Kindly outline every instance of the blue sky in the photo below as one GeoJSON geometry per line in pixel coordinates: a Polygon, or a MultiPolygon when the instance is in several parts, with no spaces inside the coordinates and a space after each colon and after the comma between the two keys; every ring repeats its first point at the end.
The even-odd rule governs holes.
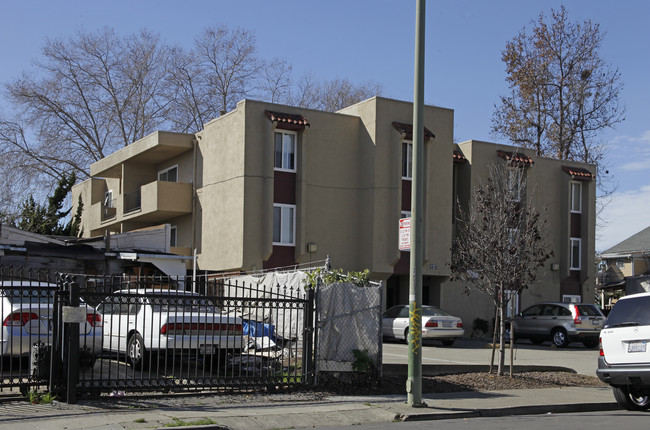
{"type": "MultiPolygon", "coordinates": [[[[0,6],[0,81],[5,82],[30,69],[32,60],[39,57],[44,38],[73,35],[80,28],[90,30],[109,25],[122,35],[144,28],[157,32],[168,42],[188,47],[205,27],[223,24],[255,32],[259,54],[264,58],[283,57],[294,67],[294,77],[310,71],[321,79],[348,78],[355,83],[370,80],[383,84],[384,96],[409,101],[413,99],[413,81],[415,0],[277,1],[247,0],[235,1],[122,0],[100,1],[4,0],[0,6]]],[[[499,57],[506,42],[543,12],[565,5],[572,20],[592,19],[607,34],[600,54],[620,70],[624,86],[622,100],[626,106],[626,121],[602,135],[602,143],[608,148],[607,167],[612,175],[615,191],[603,214],[606,223],[597,228],[596,249],[603,251],[650,225],[650,133],[650,90],[648,45],[650,41],[650,2],[643,0],[613,1],[589,0],[555,1],[551,0],[497,1],[459,0],[450,2],[428,1],[426,16],[426,61],[425,103],[455,109],[455,141],[472,139],[496,141],[490,134],[490,120],[494,105],[507,90],[504,67],[499,57]]],[[[0,111],[5,111],[4,99],[0,98],[0,111]]]]}

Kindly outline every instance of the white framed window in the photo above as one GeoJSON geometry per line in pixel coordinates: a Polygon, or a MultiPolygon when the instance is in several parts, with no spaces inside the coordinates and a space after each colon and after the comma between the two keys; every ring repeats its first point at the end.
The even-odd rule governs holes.
{"type": "Polygon", "coordinates": [[[178,180],[178,166],[176,165],[160,171],[159,170],[158,176],[158,180],[160,181],[173,182],[177,182],[178,180]]]}
{"type": "Polygon", "coordinates": [[[506,302],[506,317],[510,318],[514,315],[517,315],[519,312],[519,296],[516,290],[506,290],[505,292],[506,298],[505,296],[506,302]]]}
{"type": "Polygon", "coordinates": [[[521,183],[523,180],[523,172],[520,168],[510,167],[508,169],[508,184],[507,182],[508,190],[508,200],[517,202],[520,201],[521,187],[521,183]]]}
{"type": "Polygon", "coordinates": [[[113,192],[112,190],[109,190],[105,192],[104,205],[104,207],[110,208],[114,208],[113,192]]]}
{"type": "Polygon", "coordinates": [[[402,179],[412,179],[412,173],[413,151],[413,145],[412,141],[402,141],[402,179]]]}
{"type": "Polygon", "coordinates": [[[581,270],[581,238],[570,238],[570,270],[581,270]]]}
{"type": "Polygon", "coordinates": [[[285,131],[276,131],[274,137],[274,151],[275,155],[274,166],[275,170],[294,172],[296,171],[295,163],[296,145],[296,138],[297,134],[295,132],[285,131]]]}
{"type": "Polygon", "coordinates": [[[562,302],[567,303],[580,303],[582,300],[580,295],[563,295],[562,298],[562,302]]]}
{"type": "Polygon", "coordinates": [[[295,205],[278,204],[274,204],[273,211],[273,245],[291,246],[295,246],[295,205]]]}
{"type": "Polygon", "coordinates": [[[571,184],[571,213],[581,213],[582,195],[582,182],[572,181],[571,184]]]}
{"type": "Polygon", "coordinates": [[[176,247],[177,245],[177,226],[173,225],[170,228],[170,244],[169,242],[170,247],[176,247]]]}
{"type": "Polygon", "coordinates": [[[622,270],[625,268],[625,260],[621,259],[617,259],[616,262],[616,268],[622,270]]]}

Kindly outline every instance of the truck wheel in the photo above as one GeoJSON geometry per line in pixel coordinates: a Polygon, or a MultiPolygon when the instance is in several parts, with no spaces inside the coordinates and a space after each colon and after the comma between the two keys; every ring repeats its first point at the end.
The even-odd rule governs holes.
{"type": "Polygon", "coordinates": [[[648,392],[632,392],[626,387],[614,387],[613,390],[615,400],[619,405],[627,410],[633,411],[646,410],[650,409],[650,397],[648,392]]]}

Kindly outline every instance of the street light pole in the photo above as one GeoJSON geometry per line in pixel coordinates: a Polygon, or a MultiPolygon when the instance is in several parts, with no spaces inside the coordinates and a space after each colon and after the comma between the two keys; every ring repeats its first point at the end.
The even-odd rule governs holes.
{"type": "Polygon", "coordinates": [[[406,382],[407,402],[410,406],[417,407],[427,406],[422,401],[422,308],[422,269],[423,259],[422,252],[423,222],[422,209],[423,205],[424,151],[423,101],[424,91],[424,51],[425,39],[424,35],[425,21],[425,0],[417,0],[416,15],[415,60],[413,120],[413,150],[411,232],[410,265],[409,304],[409,326],[408,377],[406,382]]]}

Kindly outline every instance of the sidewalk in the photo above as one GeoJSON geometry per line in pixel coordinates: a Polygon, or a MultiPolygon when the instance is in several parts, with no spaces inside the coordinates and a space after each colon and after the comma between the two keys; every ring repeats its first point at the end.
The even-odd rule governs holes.
{"type": "Polygon", "coordinates": [[[426,420],[531,414],[613,410],[619,408],[614,401],[611,387],[568,387],[563,388],[433,394],[422,396],[427,407],[414,408],[406,405],[406,395],[374,396],[337,396],[318,401],[290,402],[273,401],[254,404],[232,404],[220,403],[218,395],[188,401],[182,405],[155,407],[155,401],[147,408],[129,408],[115,409],[92,406],[91,401],[87,404],[70,405],[56,403],[52,405],[33,405],[23,401],[0,403],[0,430],[14,429],[18,426],[22,429],[72,430],[76,429],[109,430],[160,428],[179,419],[179,424],[197,423],[200,419],[211,424],[203,426],[183,426],[182,429],[271,429],[357,425],[382,422],[426,420]]]}

